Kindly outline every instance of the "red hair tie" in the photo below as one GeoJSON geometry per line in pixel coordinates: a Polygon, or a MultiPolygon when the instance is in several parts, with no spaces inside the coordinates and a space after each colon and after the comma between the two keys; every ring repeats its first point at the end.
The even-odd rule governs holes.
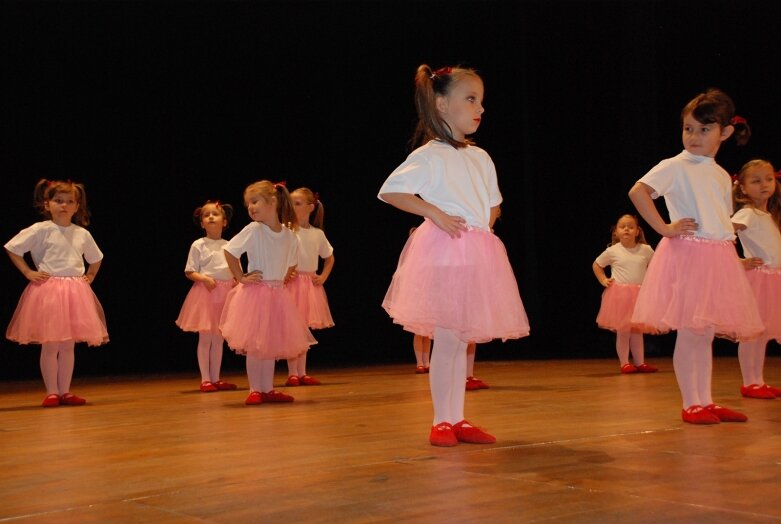
{"type": "Polygon", "coordinates": [[[448,75],[452,73],[452,67],[448,66],[449,67],[443,67],[433,72],[430,78],[433,79],[441,76],[448,75]]]}
{"type": "Polygon", "coordinates": [[[273,184],[273,185],[277,190],[280,186],[282,187],[286,187],[286,181],[281,181],[273,184]]]}
{"type": "Polygon", "coordinates": [[[730,121],[730,125],[747,125],[747,121],[745,118],[738,115],[734,115],[730,121]]]}

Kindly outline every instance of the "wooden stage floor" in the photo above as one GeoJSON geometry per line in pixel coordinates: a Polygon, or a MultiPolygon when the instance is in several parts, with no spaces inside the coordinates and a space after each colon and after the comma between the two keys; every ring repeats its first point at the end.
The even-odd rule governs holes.
{"type": "MultiPolygon", "coordinates": [[[[497,444],[434,448],[426,442],[432,416],[426,375],[415,375],[413,364],[333,369],[314,374],[325,381],[322,387],[285,388],[297,398],[295,403],[245,407],[247,377],[237,374],[225,376],[241,385],[239,392],[198,393],[198,376],[167,376],[76,379],[74,391],[90,400],[87,406],[41,409],[41,382],[0,382],[0,522],[27,523],[153,522],[157,523],[550,522],[764,522],[781,520],[781,400],[747,400],[739,396],[740,374],[735,357],[714,360],[715,400],[748,413],[749,423],[706,426],[685,425],[680,419],[680,400],[669,358],[650,361],[661,368],[658,374],[622,376],[615,360],[478,362],[478,376],[492,385],[488,390],[467,393],[467,418],[496,434],[497,444]]],[[[768,358],[765,379],[781,386],[781,358],[768,358]]]]}

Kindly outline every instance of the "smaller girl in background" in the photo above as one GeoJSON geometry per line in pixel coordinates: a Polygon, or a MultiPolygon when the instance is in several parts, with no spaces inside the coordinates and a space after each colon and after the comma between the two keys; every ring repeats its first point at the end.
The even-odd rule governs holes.
{"type": "Polygon", "coordinates": [[[429,362],[431,350],[431,338],[423,335],[415,334],[413,340],[413,348],[416,359],[416,367],[415,374],[424,374],[429,373],[429,362]]]}
{"type": "Polygon", "coordinates": [[[91,288],[104,256],[85,227],[89,224],[89,214],[84,186],[70,181],[51,181],[43,179],[36,184],[34,192],[34,205],[48,220],[36,223],[21,231],[4,246],[13,263],[30,282],[24,290],[6,333],[6,337],[21,344],[41,344],[40,366],[47,393],[42,405],[46,407],[84,405],[86,400],[71,393],[70,389],[75,362],[74,346],[76,342],[87,342],[91,347],[109,342],[103,309],[91,288]],[[36,269],[31,269],[23,257],[29,251],[36,269]],[[84,259],[89,265],[85,273],[84,259]]]}
{"type": "Polygon", "coordinates": [[[212,392],[220,390],[236,390],[236,385],[220,380],[220,373],[223,350],[223,337],[219,330],[219,322],[223,307],[228,293],[236,283],[225,259],[223,249],[228,242],[221,237],[232,216],[234,210],[230,204],[222,204],[218,201],[207,201],[204,205],[195,209],[193,217],[207,235],[195,241],[191,246],[185,268],[185,275],[193,284],[185,299],[176,323],[183,331],[199,332],[197,355],[202,381],[200,387],[201,392],[212,392]]]}
{"type": "MultiPolygon", "coordinates": [[[[299,245],[297,266],[286,286],[290,292],[297,307],[311,329],[321,329],[334,326],[325,291],[323,286],[331,272],[335,261],[332,247],[325,236],[323,230],[324,208],[318,197],[309,188],[303,187],[293,191],[290,196],[299,225],[293,228],[299,245]],[[317,273],[320,257],[324,261],[321,273],[317,273]]],[[[306,371],[306,351],[299,356],[288,360],[289,377],[286,382],[286,386],[313,385],[320,385],[321,381],[308,375],[306,371]]]]}
{"type": "Polygon", "coordinates": [[[255,405],[264,402],[292,402],[295,398],[273,389],[275,360],[299,357],[317,342],[313,337],[284,284],[295,271],[298,258],[298,242],[294,233],[282,224],[298,225],[289,194],[284,185],[263,180],[249,185],[244,192],[244,202],[253,221],[229,241],[224,250],[226,260],[233,276],[240,283],[228,294],[220,321],[220,329],[230,348],[247,357],[247,373],[251,391],[244,404],[255,405]],[[240,258],[245,252],[248,260],[248,272],[243,274],[240,258]]]}
{"type": "Polygon", "coordinates": [[[644,362],[644,344],[642,332],[632,329],[631,318],[644,276],[653,255],[653,250],[647,243],[642,230],[635,216],[627,214],[620,217],[616,225],[611,228],[611,245],[597,257],[592,266],[593,271],[601,285],[605,287],[597,320],[598,327],[616,332],[616,349],[620,364],[620,370],[623,374],[656,372],[657,368],[644,362]],[[607,277],[604,270],[609,265],[611,269],[611,278],[607,277]],[[631,350],[633,363],[628,362],[631,350]]]}
{"type": "Polygon", "coordinates": [[[774,338],[781,343],[781,189],[772,165],[764,160],[752,160],[742,167],[733,186],[734,205],[737,210],[731,219],[741,243],[745,257],[744,266],[747,270],[746,275],[756,297],[759,310],[765,329],[758,339],[740,342],[738,350],[739,361],[743,378],[743,384],[740,389],[742,395],[749,398],[772,399],[781,396],[781,389],[767,385],[763,377],[763,371],[767,342],[774,338]]]}

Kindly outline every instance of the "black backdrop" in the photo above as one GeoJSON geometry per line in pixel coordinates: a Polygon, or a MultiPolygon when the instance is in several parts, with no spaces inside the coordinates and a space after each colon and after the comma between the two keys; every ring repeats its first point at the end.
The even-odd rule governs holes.
{"type": "MultiPolygon", "coordinates": [[[[392,324],[379,305],[410,226],[419,221],[376,200],[376,192],[387,174],[404,159],[415,120],[411,83],[418,64],[477,67],[486,82],[486,115],[475,140],[495,159],[504,198],[503,217],[495,229],[506,244],[530,319],[533,334],[525,340],[481,345],[477,358],[578,358],[614,356],[612,335],[594,327],[601,289],[590,271],[591,262],[609,241],[609,226],[632,207],[626,195],[633,182],[660,160],[680,152],[679,110],[693,95],[713,85],[730,93],[755,133],[747,147],[725,146],[718,159],[730,171],[758,155],[781,165],[778,83],[778,10],[772,2],[684,1],[385,2],[217,1],[213,2],[55,1],[19,0],[2,3],[2,143],[0,153],[5,215],[0,225],[3,242],[38,219],[31,205],[32,188],[39,177],[71,179],[86,183],[93,219],[92,232],[106,256],[94,288],[106,310],[111,341],[106,347],[78,350],[77,375],[196,370],[195,335],[180,332],[173,323],[190,283],[182,274],[189,244],[201,234],[190,220],[192,209],[210,197],[233,203],[240,212],[225,236],[234,234],[249,221],[241,206],[242,189],[257,179],[287,180],[289,187],[305,185],[319,192],[326,208],[325,231],[335,248],[336,264],[327,288],[337,327],[315,333],[321,344],[310,352],[311,367],[412,360],[411,336],[392,324]]],[[[38,347],[21,347],[4,340],[0,345],[0,379],[37,377],[38,347]]],[[[0,321],[6,323],[26,282],[9,262],[0,264],[0,321]]],[[[647,337],[650,353],[669,354],[671,337],[647,337]]],[[[244,361],[228,352],[225,367],[240,369],[244,361]]],[[[718,350],[735,353],[734,345],[718,344],[718,350]]]]}

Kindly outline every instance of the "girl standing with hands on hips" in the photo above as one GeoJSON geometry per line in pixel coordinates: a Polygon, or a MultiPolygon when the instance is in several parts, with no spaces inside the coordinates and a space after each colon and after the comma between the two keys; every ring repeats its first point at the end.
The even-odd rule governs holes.
{"type": "MultiPolygon", "coordinates": [[[[297,307],[311,329],[321,329],[334,326],[323,285],[331,273],[334,263],[333,249],[323,231],[324,208],[318,197],[310,189],[303,187],[293,191],[290,195],[298,225],[294,230],[299,245],[297,266],[291,278],[286,285],[297,307]],[[320,257],[324,260],[322,272],[317,273],[320,257]]],[[[313,385],[321,385],[320,381],[306,373],[306,351],[296,358],[287,360],[289,374],[286,386],[313,385]]]]}
{"type": "Polygon", "coordinates": [[[197,356],[202,381],[200,387],[201,392],[212,392],[220,390],[235,390],[237,385],[222,381],[220,377],[223,349],[223,337],[219,330],[220,317],[228,293],[236,283],[226,261],[223,250],[228,241],[221,237],[232,216],[234,210],[230,204],[223,204],[218,201],[207,201],[203,206],[196,208],[193,217],[207,235],[195,241],[191,246],[185,268],[185,275],[193,284],[185,299],[175,324],[184,331],[198,332],[197,356]]]}
{"type": "Polygon", "coordinates": [[[485,342],[495,338],[512,339],[528,336],[529,327],[514,275],[503,244],[491,231],[502,201],[492,160],[485,151],[475,146],[467,136],[477,132],[483,113],[483,81],[473,69],[447,67],[433,71],[425,64],[417,70],[415,98],[419,120],[414,139],[415,144],[423,143],[388,178],[379,191],[379,198],[399,209],[425,218],[405,246],[382,305],[394,321],[413,333],[431,337],[434,341],[429,378],[435,417],[428,439],[434,446],[454,446],[460,442],[493,443],[497,439],[464,419],[466,349],[469,342],[485,342]]]}
{"type": "Polygon", "coordinates": [[[85,342],[93,347],[109,342],[103,309],[91,288],[104,256],[85,227],[89,224],[89,213],[84,185],[68,181],[50,181],[42,178],[34,189],[34,205],[47,219],[22,230],[4,246],[14,265],[29,280],[6,332],[6,337],[21,344],[41,344],[40,366],[47,393],[42,405],[46,407],[84,405],[86,400],[71,393],[70,389],[75,362],[74,346],[76,342],[85,342]],[[36,269],[31,269],[23,257],[29,251],[36,269]],[[89,264],[85,272],[84,260],[89,264]]]}
{"type": "Polygon", "coordinates": [[[765,329],[759,338],[740,342],[738,350],[739,361],[743,378],[743,384],[740,389],[742,395],[749,398],[772,399],[781,396],[781,388],[770,386],[764,382],[763,371],[767,342],[774,338],[781,343],[781,189],[773,166],[765,160],[752,160],[744,165],[739,172],[733,190],[736,212],[731,219],[743,248],[746,273],[749,283],[756,297],[759,310],[765,329]]]}
{"type": "Polygon", "coordinates": [[[287,189],[282,185],[263,180],[249,185],[244,192],[244,201],[252,221],[227,243],[223,251],[232,274],[239,284],[228,294],[220,322],[220,329],[230,348],[247,357],[247,373],[251,391],[245,402],[248,406],[265,402],[293,402],[293,397],[273,389],[275,359],[297,358],[316,342],[284,286],[296,268],[298,253],[298,243],[294,233],[282,224],[290,223],[295,226],[297,221],[287,189]],[[249,272],[243,274],[240,258],[246,252],[249,272]]]}
{"type": "Polygon", "coordinates": [[[632,320],[646,332],[655,333],[677,330],[673,364],[683,403],[682,420],[694,424],[715,424],[721,422],[742,422],[748,420],[745,415],[714,403],[711,390],[712,368],[712,341],[715,335],[742,341],[756,338],[764,330],[757,308],[756,302],[733,244],[735,236],[730,217],[732,213],[731,179],[714,159],[722,143],[734,135],[739,144],[745,143],[750,133],[745,123],[736,120],[734,105],[730,97],[720,90],[712,89],[697,96],[684,107],[681,114],[684,151],[675,157],[662,161],[638,181],[629,192],[630,198],[645,221],[663,237],[650,264],[638,297],[632,320]],[[652,201],[664,195],[671,222],[666,223],[652,201]]]}
{"type": "Polygon", "coordinates": [[[598,327],[616,332],[616,348],[620,365],[620,372],[624,374],[657,372],[657,368],[645,363],[643,334],[631,327],[631,317],[647,267],[653,255],[653,249],[647,244],[643,231],[634,215],[622,215],[612,229],[611,236],[611,245],[599,255],[592,265],[593,272],[600,283],[605,289],[602,295],[601,305],[597,318],[598,327]],[[607,277],[603,269],[610,265],[611,278],[607,277]],[[629,362],[630,349],[633,362],[629,362]]]}

